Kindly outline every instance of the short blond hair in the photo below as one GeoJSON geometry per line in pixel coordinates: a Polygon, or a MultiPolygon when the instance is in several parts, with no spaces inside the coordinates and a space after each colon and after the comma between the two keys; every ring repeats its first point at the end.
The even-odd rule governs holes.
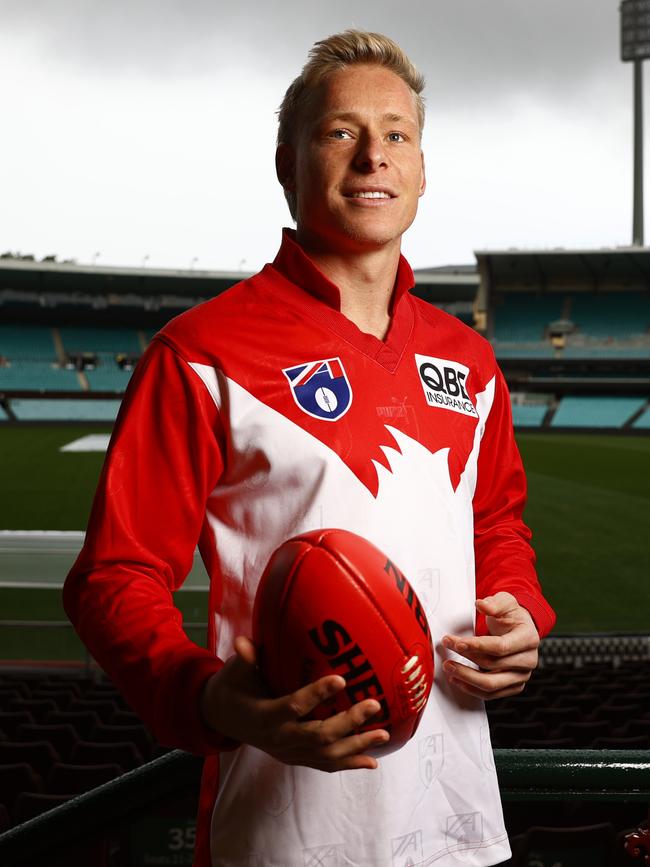
{"type": "MultiPolygon", "coordinates": [[[[425,80],[400,46],[387,36],[378,33],[349,29],[318,42],[310,49],[307,62],[299,75],[288,88],[278,111],[279,122],[277,144],[294,144],[313,93],[328,76],[335,72],[355,64],[377,65],[388,69],[400,77],[407,85],[413,94],[418,116],[420,135],[424,127],[425,109],[422,93],[425,85],[425,80]]],[[[285,189],[285,194],[292,216],[296,217],[296,193],[285,189]]]]}

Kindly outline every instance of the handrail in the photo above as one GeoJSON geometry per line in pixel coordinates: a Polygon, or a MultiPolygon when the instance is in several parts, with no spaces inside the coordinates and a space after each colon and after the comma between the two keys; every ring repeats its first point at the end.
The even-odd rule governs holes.
{"type": "Polygon", "coordinates": [[[0,834],[0,864],[4,867],[12,867],[30,863],[36,858],[56,851],[58,847],[67,848],[96,839],[133,819],[138,814],[191,787],[198,787],[202,764],[202,758],[177,750],[160,757],[123,775],[0,834]]]}
{"type": "MultiPolygon", "coordinates": [[[[62,846],[68,848],[99,837],[185,789],[198,787],[202,762],[200,758],[178,750],[169,753],[63,804],[0,835],[0,863],[5,867],[19,867],[62,846]]],[[[494,750],[494,756],[503,800],[573,800],[650,801],[650,751],[542,750],[494,750]]]]}
{"type": "Polygon", "coordinates": [[[650,803],[650,750],[544,750],[495,750],[495,760],[503,800],[571,800],[644,801],[650,803]]]}

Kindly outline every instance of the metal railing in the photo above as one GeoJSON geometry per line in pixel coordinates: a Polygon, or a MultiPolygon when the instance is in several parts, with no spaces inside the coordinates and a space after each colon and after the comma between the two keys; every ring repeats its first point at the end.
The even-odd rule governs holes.
{"type": "MultiPolygon", "coordinates": [[[[0,835],[0,863],[5,867],[20,867],[37,863],[39,858],[55,855],[58,849],[71,849],[115,832],[116,827],[127,824],[182,791],[198,787],[202,762],[200,758],[180,751],[174,751],[20,825],[0,835]]],[[[620,801],[650,804],[650,751],[495,750],[495,760],[503,800],[508,801],[546,800],[569,801],[620,801]]]]}

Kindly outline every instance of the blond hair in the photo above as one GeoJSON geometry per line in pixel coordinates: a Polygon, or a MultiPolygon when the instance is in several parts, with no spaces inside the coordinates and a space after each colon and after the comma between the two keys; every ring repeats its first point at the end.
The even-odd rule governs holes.
{"type": "MultiPolygon", "coordinates": [[[[378,33],[349,29],[318,42],[310,49],[307,62],[299,75],[288,88],[278,111],[279,126],[277,144],[294,144],[313,93],[328,75],[352,65],[359,64],[377,65],[388,69],[400,77],[407,85],[413,94],[418,116],[420,134],[424,125],[425,108],[422,93],[426,81],[398,44],[387,36],[378,33]]],[[[292,216],[296,218],[296,199],[295,192],[285,189],[285,194],[292,216]]]]}

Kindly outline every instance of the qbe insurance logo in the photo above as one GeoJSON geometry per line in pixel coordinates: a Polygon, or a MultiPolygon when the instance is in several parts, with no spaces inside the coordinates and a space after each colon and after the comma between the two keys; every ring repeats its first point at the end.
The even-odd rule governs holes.
{"type": "Polygon", "coordinates": [[[469,397],[466,385],[469,374],[469,368],[459,362],[423,355],[415,354],[415,359],[421,382],[427,402],[430,406],[448,409],[461,414],[478,418],[478,414],[474,405],[469,397]]]}

